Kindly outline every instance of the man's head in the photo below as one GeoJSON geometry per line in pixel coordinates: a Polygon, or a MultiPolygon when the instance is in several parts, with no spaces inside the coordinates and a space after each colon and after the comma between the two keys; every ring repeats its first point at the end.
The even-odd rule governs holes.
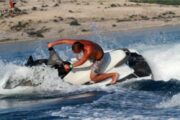
{"type": "Polygon", "coordinates": [[[72,46],[72,51],[75,53],[79,53],[83,50],[84,46],[83,44],[79,42],[75,42],[72,46]]]}

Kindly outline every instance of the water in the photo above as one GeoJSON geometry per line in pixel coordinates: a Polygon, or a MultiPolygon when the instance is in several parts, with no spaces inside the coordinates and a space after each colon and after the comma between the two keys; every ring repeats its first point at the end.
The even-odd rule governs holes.
{"type": "MultiPolygon", "coordinates": [[[[46,119],[68,119],[77,120],[81,119],[86,120],[103,120],[101,119],[110,120],[157,120],[178,120],[180,117],[180,72],[180,56],[179,52],[180,46],[180,26],[175,26],[173,27],[165,27],[148,29],[117,32],[103,34],[99,34],[98,30],[94,30],[94,35],[71,37],[73,38],[90,39],[98,43],[103,46],[104,50],[109,50],[119,48],[129,48],[138,50],[146,58],[152,69],[154,76],[154,80],[145,80],[137,81],[133,80],[113,86],[105,87],[92,87],[72,86],[63,82],[57,75],[57,72],[53,69],[42,66],[38,68],[28,68],[23,66],[23,65],[30,54],[31,55],[36,58],[48,58],[48,52],[46,48],[47,41],[40,41],[5,44],[0,45],[0,90],[0,119],[5,120],[10,119],[17,120],[21,119],[25,120],[46,119]],[[28,88],[18,88],[11,90],[3,90],[3,83],[9,79],[13,79],[15,85],[17,80],[24,79],[31,79],[34,83],[43,82],[43,84],[39,87],[34,89],[28,88]]],[[[69,46],[57,46],[58,53],[65,59],[69,59],[74,56],[71,53],[69,46]]]]}

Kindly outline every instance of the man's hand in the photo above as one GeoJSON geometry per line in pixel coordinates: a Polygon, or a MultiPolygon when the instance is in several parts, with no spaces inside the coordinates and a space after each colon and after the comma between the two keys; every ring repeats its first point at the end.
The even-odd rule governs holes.
{"type": "Polygon", "coordinates": [[[72,70],[73,67],[71,63],[70,65],[68,64],[64,64],[64,68],[67,73],[68,71],[72,70]]]}
{"type": "Polygon", "coordinates": [[[48,49],[49,51],[53,50],[53,46],[52,43],[48,43],[48,49]]]}
{"type": "Polygon", "coordinates": [[[48,43],[48,48],[52,48],[53,47],[52,43],[48,43]]]}

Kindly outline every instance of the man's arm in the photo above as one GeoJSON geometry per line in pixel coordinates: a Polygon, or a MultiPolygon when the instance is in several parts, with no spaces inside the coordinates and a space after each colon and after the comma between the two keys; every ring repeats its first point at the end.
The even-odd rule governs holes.
{"type": "Polygon", "coordinates": [[[77,41],[76,40],[70,39],[62,39],[58,40],[48,43],[48,48],[50,48],[56,45],[63,44],[71,44],[69,45],[75,44],[73,43],[77,41]]]}
{"type": "Polygon", "coordinates": [[[76,67],[81,65],[85,63],[89,58],[91,54],[91,51],[85,51],[85,52],[82,58],[73,64],[73,67],[76,67]]]}

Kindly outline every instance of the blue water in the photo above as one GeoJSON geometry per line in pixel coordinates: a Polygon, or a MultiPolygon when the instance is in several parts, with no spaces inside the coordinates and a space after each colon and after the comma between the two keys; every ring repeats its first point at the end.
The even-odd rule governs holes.
{"type": "MultiPolygon", "coordinates": [[[[61,119],[84,120],[103,120],[101,119],[110,120],[167,120],[180,120],[180,68],[180,26],[172,26],[170,27],[165,27],[137,30],[125,31],[99,34],[97,29],[92,35],[71,37],[71,38],[82,39],[90,39],[100,44],[105,50],[109,50],[119,48],[128,48],[137,50],[146,58],[152,69],[154,76],[154,80],[140,80],[142,81],[131,80],[128,82],[107,87],[99,88],[90,87],[72,86],[62,82],[60,78],[58,78],[55,72],[50,69],[38,69],[38,73],[34,73],[33,70],[22,67],[29,55],[33,55],[34,58],[48,58],[47,44],[48,40],[40,41],[26,42],[6,44],[1,44],[0,47],[0,87],[0,120],[21,120],[52,119],[57,120],[61,119]],[[16,90],[3,91],[2,87],[3,81],[8,78],[15,80],[21,78],[30,78],[35,81],[42,80],[46,81],[42,86],[30,95],[23,94],[27,90],[20,90],[19,95],[7,96],[2,94],[9,94],[16,90]],[[37,77],[35,74],[40,74],[43,76],[37,77]]],[[[65,59],[69,59],[74,56],[71,53],[69,46],[57,46],[58,53],[65,59]]]]}

